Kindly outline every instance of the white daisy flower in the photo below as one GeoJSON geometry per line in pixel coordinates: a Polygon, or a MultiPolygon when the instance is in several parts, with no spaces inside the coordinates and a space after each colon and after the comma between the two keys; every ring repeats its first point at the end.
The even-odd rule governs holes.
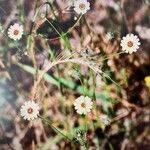
{"type": "Polygon", "coordinates": [[[86,114],[91,111],[93,102],[92,101],[88,96],[84,97],[85,96],[81,96],[77,98],[74,102],[74,106],[78,114],[86,114]]]}
{"type": "Polygon", "coordinates": [[[39,116],[39,110],[40,108],[38,104],[33,101],[28,101],[23,104],[25,105],[22,105],[20,110],[21,114],[21,115],[24,119],[29,121],[34,119],[37,118],[38,114],[39,116]]]}
{"type": "Polygon", "coordinates": [[[18,24],[19,23],[15,23],[15,24],[10,26],[7,33],[8,33],[8,36],[12,39],[16,41],[16,40],[20,40],[22,38],[23,32],[23,26],[18,24]]]}
{"type": "Polygon", "coordinates": [[[107,115],[103,114],[100,115],[100,120],[103,124],[107,126],[108,125],[109,125],[111,121],[109,117],[107,115]]]}
{"type": "Polygon", "coordinates": [[[90,3],[86,0],[76,0],[74,3],[74,9],[77,14],[85,14],[89,9],[90,11],[90,3]]]}
{"type": "Polygon", "coordinates": [[[138,36],[131,34],[127,34],[126,36],[122,38],[121,42],[120,46],[121,45],[123,51],[127,52],[125,53],[130,53],[130,54],[137,51],[138,48],[139,50],[139,46],[140,44],[138,36]]]}

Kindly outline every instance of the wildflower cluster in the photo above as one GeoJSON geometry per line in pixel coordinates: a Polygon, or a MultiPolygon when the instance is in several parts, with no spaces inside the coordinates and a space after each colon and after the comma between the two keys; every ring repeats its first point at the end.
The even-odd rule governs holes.
{"type": "MultiPolygon", "coordinates": [[[[81,65],[85,65],[85,66],[93,71],[89,76],[94,78],[96,73],[96,75],[106,75],[103,77],[108,77],[112,81],[110,77],[103,73],[102,66],[103,60],[98,63],[97,58],[101,55],[97,56],[97,50],[100,55],[102,51],[97,48],[93,50],[94,44],[86,47],[82,49],[82,45],[80,53],[73,49],[77,55],[72,55],[72,53],[70,50],[71,55],[67,56],[68,54],[61,56],[61,54],[51,60],[52,61],[46,60],[43,61],[43,65],[38,68],[35,67],[38,63],[33,63],[33,64],[35,71],[30,71],[36,74],[36,79],[33,86],[34,91],[33,98],[37,92],[37,86],[40,85],[41,81],[47,72],[53,67],[63,63],[69,63],[69,62],[81,65]],[[91,75],[94,71],[94,76],[91,75]]],[[[81,86],[81,92],[78,93],[82,94],[78,97],[74,96],[75,97],[73,102],[71,102],[71,105],[74,109],[74,113],[75,113],[85,119],[86,115],[91,117],[92,119],[96,116],[93,108],[94,102],[97,104],[97,101],[93,101],[97,98],[94,92],[96,84],[95,84],[92,89],[93,97],[88,95],[92,95],[92,94],[85,93],[82,91],[84,87],[81,86]]],[[[66,33],[57,31],[57,27],[56,27],[50,22],[51,27],[55,30],[60,37],[62,44],[65,40],[68,42],[67,45],[69,48],[69,40],[64,38],[76,25],[80,19],[84,15],[88,12],[90,13],[90,5],[91,7],[90,1],[86,0],[74,0],[71,7],[76,18],[77,18],[77,22],[70,28],[65,32],[66,33]]],[[[117,48],[121,47],[121,53],[126,53],[131,54],[135,52],[139,49],[141,44],[140,40],[138,36],[132,33],[129,33],[115,40],[118,41],[115,43],[117,48]]],[[[40,105],[32,99],[24,102],[20,109],[20,113],[21,117],[25,120],[31,121],[39,117],[40,111],[40,105]]],[[[16,22],[10,25],[7,30],[7,35],[11,40],[16,41],[21,40],[25,34],[25,29],[22,24],[16,22]]],[[[86,132],[79,131],[76,134],[75,140],[82,145],[86,146],[86,132]]],[[[109,126],[112,122],[108,115],[102,114],[99,115],[98,111],[98,119],[103,126],[109,126]]],[[[116,38],[114,32],[106,32],[105,37],[107,38],[107,42],[111,43],[116,38]]],[[[111,5],[116,2],[109,0],[107,3],[106,0],[102,7],[112,6],[111,5]]],[[[150,76],[146,76],[144,80],[147,87],[150,87],[150,76]]],[[[28,46],[26,51],[19,49],[19,54],[24,55],[22,54],[27,54],[28,46]]],[[[51,48],[48,44],[49,44],[47,39],[45,43],[42,41],[41,43],[47,48],[47,45],[51,48]]],[[[76,72],[75,76],[80,80],[81,76],[80,72],[76,72]]],[[[33,32],[33,37],[39,37],[38,34],[39,33],[33,32]]],[[[0,24],[0,33],[5,31],[0,24]]],[[[37,58],[35,56],[31,56],[34,61],[35,62],[37,58]]],[[[91,36],[94,31],[92,31],[89,39],[88,40],[90,41],[92,37],[91,36]]],[[[86,24],[90,30],[90,26],[87,21],[86,24]]],[[[55,55],[51,50],[49,55],[55,55]]],[[[31,50],[31,55],[34,55],[34,51],[31,50]]],[[[101,6],[104,1],[101,0],[101,6]]],[[[47,19],[44,15],[42,18],[47,19]]],[[[47,60],[47,55],[46,57],[44,53],[44,56],[47,60]]],[[[97,81],[93,78],[93,82],[97,81]]],[[[40,38],[45,38],[42,35],[40,38]]],[[[37,41],[34,41],[34,45],[37,41]]],[[[88,88],[91,86],[87,86],[87,90],[88,88]]],[[[40,47],[39,45],[36,47],[40,47]]],[[[104,58],[105,60],[108,58],[104,58]]],[[[32,39],[31,42],[32,44],[32,39]]],[[[103,53],[102,56],[103,58],[103,53]]]]}
{"type": "MultiPolygon", "coordinates": [[[[137,51],[139,48],[140,43],[139,40],[138,36],[133,34],[127,34],[127,35],[123,37],[120,44],[122,48],[122,51],[126,52],[124,53],[128,53],[130,54],[137,51]]],[[[20,40],[22,38],[23,32],[24,31],[23,26],[18,24],[19,23],[15,23],[15,24],[10,26],[8,30],[8,36],[12,39],[16,41],[16,40],[20,40]]],[[[76,0],[74,3],[74,9],[77,14],[85,14],[89,9],[90,11],[90,3],[86,0],[76,0]]],[[[108,32],[106,36],[107,36],[108,40],[109,39],[113,38],[113,33],[108,32]]]]}
{"type": "MultiPolygon", "coordinates": [[[[120,46],[121,44],[122,50],[123,52],[131,54],[131,53],[136,52],[139,48],[140,42],[138,36],[133,34],[128,34],[122,38],[121,41],[120,46]]],[[[77,113],[81,115],[83,114],[85,115],[91,111],[92,107],[93,104],[92,99],[87,96],[79,96],[74,102],[74,107],[77,113]]],[[[25,102],[23,106],[21,108],[21,116],[28,120],[32,120],[38,116],[39,112],[39,105],[33,101],[27,101],[29,102],[25,102]]],[[[8,29],[8,36],[12,39],[16,41],[21,39],[24,31],[23,26],[18,24],[19,23],[15,23],[15,24],[10,26],[8,29]]],[[[86,0],[76,0],[73,5],[74,9],[74,11],[78,14],[84,14],[88,11],[90,10],[90,3],[86,0]]],[[[101,115],[100,120],[106,125],[108,125],[110,123],[110,119],[105,116],[106,115],[101,115]]],[[[107,35],[106,35],[109,40],[113,38],[114,38],[114,36],[112,32],[107,32],[107,35]]],[[[87,56],[86,53],[85,51],[84,54],[80,53],[82,54],[84,59],[88,59],[86,58],[90,56],[87,56]]],[[[150,80],[146,78],[146,80],[145,78],[146,83],[150,80]]],[[[92,49],[91,52],[93,55],[92,49]]],[[[148,83],[147,85],[149,85],[148,83]]]]}

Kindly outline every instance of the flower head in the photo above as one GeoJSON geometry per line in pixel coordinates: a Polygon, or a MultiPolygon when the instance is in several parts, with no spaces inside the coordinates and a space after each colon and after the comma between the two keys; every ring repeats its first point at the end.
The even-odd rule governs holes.
{"type": "Polygon", "coordinates": [[[107,32],[106,36],[108,40],[110,40],[114,38],[114,33],[112,32],[107,32]]]}
{"type": "Polygon", "coordinates": [[[89,9],[90,11],[90,3],[86,0],[76,0],[74,3],[74,9],[77,14],[85,14],[89,9]]]}
{"type": "Polygon", "coordinates": [[[36,118],[37,118],[37,117],[39,114],[39,109],[40,109],[38,104],[33,101],[28,101],[23,104],[25,105],[22,105],[20,110],[21,114],[21,115],[24,119],[30,121],[28,120],[32,120],[36,118]]]}
{"type": "Polygon", "coordinates": [[[103,124],[107,126],[108,125],[109,125],[111,121],[109,117],[107,115],[103,114],[100,115],[100,120],[103,124]]]}
{"type": "Polygon", "coordinates": [[[78,114],[86,114],[91,111],[92,106],[93,102],[92,101],[89,97],[85,96],[87,97],[81,96],[77,98],[74,102],[74,106],[78,114]]]}
{"type": "Polygon", "coordinates": [[[144,78],[146,86],[150,87],[150,76],[147,76],[144,78]]]}
{"type": "Polygon", "coordinates": [[[122,38],[121,42],[120,46],[121,45],[123,51],[127,52],[125,53],[130,53],[130,54],[137,51],[138,48],[139,50],[139,46],[140,44],[138,36],[131,34],[127,34],[126,36],[122,38]]]}
{"type": "Polygon", "coordinates": [[[8,36],[12,39],[16,41],[16,40],[20,40],[23,34],[23,26],[18,24],[19,23],[15,23],[15,24],[10,26],[8,30],[8,36]]]}

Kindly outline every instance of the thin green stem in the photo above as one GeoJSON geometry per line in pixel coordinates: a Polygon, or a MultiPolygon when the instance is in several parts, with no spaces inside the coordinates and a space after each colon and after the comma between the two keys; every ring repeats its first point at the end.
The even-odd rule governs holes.
{"type": "Polygon", "coordinates": [[[52,126],[52,122],[51,122],[45,118],[43,118],[43,117],[39,115],[39,119],[40,117],[43,121],[44,122],[48,124],[50,126],[58,133],[68,140],[68,141],[73,142],[72,139],[71,139],[63,133],[53,125],[52,126]]]}
{"type": "Polygon", "coordinates": [[[86,96],[85,86],[84,85],[81,78],[79,76],[79,79],[83,89],[83,95],[86,96]]]}
{"type": "Polygon", "coordinates": [[[60,37],[61,39],[62,36],[60,32],[59,34],[59,32],[51,22],[46,18],[47,22],[50,24],[60,37]]]}
{"type": "MultiPolygon", "coordinates": [[[[114,53],[111,55],[111,57],[114,56],[126,53],[123,51],[122,52],[114,53]]],[[[110,58],[108,57],[103,57],[105,58],[101,60],[103,61],[108,60],[110,58]]]]}
{"type": "Polygon", "coordinates": [[[46,44],[48,48],[48,52],[50,55],[51,60],[54,60],[54,53],[51,48],[48,42],[48,40],[45,40],[46,44]]]}
{"type": "Polygon", "coordinates": [[[70,28],[69,29],[68,31],[63,34],[63,36],[67,34],[73,30],[74,28],[79,22],[83,15],[84,14],[81,14],[74,25],[70,28]]]}
{"type": "Polygon", "coordinates": [[[71,32],[78,23],[82,17],[83,16],[82,13],[74,25],[66,32],[61,35],[61,33],[59,33],[59,32],[50,21],[46,18],[46,19],[48,22],[54,29],[58,34],[60,37],[56,37],[52,39],[48,39],[51,40],[57,40],[68,34],[70,32],[71,32]]]}
{"type": "Polygon", "coordinates": [[[104,76],[105,77],[111,81],[116,85],[119,87],[121,86],[117,83],[109,76],[104,72],[102,72],[104,76]]]}
{"type": "Polygon", "coordinates": [[[96,102],[96,97],[95,93],[96,87],[96,83],[95,76],[92,70],[90,68],[90,72],[92,76],[93,84],[93,98],[96,102]]]}
{"type": "MultiPolygon", "coordinates": [[[[49,5],[52,10],[53,15],[56,17],[56,15],[55,14],[52,6],[51,3],[49,3],[48,1],[46,2],[39,7],[35,13],[35,14],[32,21],[35,22],[35,20],[41,9],[45,4],[46,6],[49,5]]],[[[47,12],[47,6],[46,8],[46,14],[47,12]]]]}

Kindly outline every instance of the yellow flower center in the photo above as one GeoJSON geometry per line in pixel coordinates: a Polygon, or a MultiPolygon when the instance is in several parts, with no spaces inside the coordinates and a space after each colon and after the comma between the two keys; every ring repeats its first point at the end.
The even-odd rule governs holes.
{"type": "Polygon", "coordinates": [[[127,43],[128,47],[132,47],[133,46],[133,42],[131,41],[130,41],[127,43]]]}
{"type": "Polygon", "coordinates": [[[146,86],[150,87],[150,76],[146,76],[144,80],[145,80],[145,82],[146,86]]]}
{"type": "Polygon", "coordinates": [[[32,108],[28,108],[27,112],[30,114],[34,111],[33,110],[32,108]]]}
{"type": "Polygon", "coordinates": [[[86,8],[85,4],[81,3],[79,6],[80,9],[83,10],[86,8]]]}
{"type": "Polygon", "coordinates": [[[14,35],[18,35],[19,33],[18,29],[17,31],[16,29],[14,32],[14,35]]]}

